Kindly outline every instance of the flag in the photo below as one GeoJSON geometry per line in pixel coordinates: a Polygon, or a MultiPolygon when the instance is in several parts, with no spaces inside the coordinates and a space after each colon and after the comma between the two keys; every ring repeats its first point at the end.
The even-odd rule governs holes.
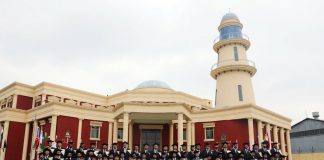
{"type": "Polygon", "coordinates": [[[48,137],[46,132],[44,132],[44,134],[42,135],[44,135],[41,142],[41,146],[40,144],[42,150],[44,150],[45,149],[47,145],[48,137]]]}
{"type": "Polygon", "coordinates": [[[41,128],[37,127],[35,141],[34,139],[34,144],[33,149],[37,150],[39,146],[40,141],[39,143],[40,133],[40,129],[41,128]]]}

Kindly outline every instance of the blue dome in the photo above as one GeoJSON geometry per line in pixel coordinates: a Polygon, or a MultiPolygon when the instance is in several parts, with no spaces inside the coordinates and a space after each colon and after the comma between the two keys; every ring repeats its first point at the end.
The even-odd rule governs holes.
{"type": "Polygon", "coordinates": [[[229,20],[230,19],[234,19],[239,20],[239,19],[236,14],[235,14],[231,12],[228,13],[223,16],[221,21],[229,20]]]}
{"type": "Polygon", "coordinates": [[[161,81],[153,80],[147,80],[149,81],[145,81],[139,84],[135,89],[150,88],[160,88],[167,89],[171,89],[171,87],[166,83],[161,81]]]}

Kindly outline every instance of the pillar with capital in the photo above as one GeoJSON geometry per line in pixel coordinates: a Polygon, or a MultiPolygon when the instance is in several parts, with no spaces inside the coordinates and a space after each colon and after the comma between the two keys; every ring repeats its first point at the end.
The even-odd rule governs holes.
{"type": "Polygon", "coordinates": [[[169,147],[171,148],[173,143],[174,137],[173,132],[174,134],[174,126],[172,122],[169,124],[169,147]]]}
{"type": "Polygon", "coordinates": [[[249,143],[251,149],[252,147],[252,146],[254,143],[254,129],[253,122],[253,118],[248,118],[248,127],[249,139],[249,143]]]}
{"type": "Polygon", "coordinates": [[[113,143],[117,143],[118,139],[118,120],[116,119],[114,119],[113,134],[113,143]]]}
{"type": "Polygon", "coordinates": [[[280,144],[281,147],[280,148],[283,154],[286,154],[285,142],[284,131],[285,133],[284,128],[280,128],[280,142],[281,146],[280,144]]]}
{"type": "Polygon", "coordinates": [[[258,143],[260,147],[263,140],[263,132],[262,125],[262,121],[258,120],[257,123],[257,125],[258,129],[257,127],[258,131],[258,143]]]}
{"type": "Polygon", "coordinates": [[[56,139],[56,135],[57,121],[57,115],[52,115],[51,122],[50,137],[51,140],[55,141],[56,139]]]}
{"type": "Polygon", "coordinates": [[[128,141],[128,132],[129,128],[128,130],[129,124],[128,125],[129,119],[129,113],[124,113],[123,116],[123,141],[129,142],[128,141]]]}
{"type": "Polygon", "coordinates": [[[292,153],[291,149],[290,134],[290,130],[287,129],[286,132],[287,147],[288,159],[288,160],[292,160],[292,153]]]}
{"type": "Polygon", "coordinates": [[[82,133],[82,125],[83,119],[79,118],[78,129],[77,144],[77,146],[81,146],[80,145],[82,141],[81,137],[82,133]]]}
{"type": "Polygon", "coordinates": [[[22,158],[22,159],[26,159],[27,157],[28,142],[28,139],[30,127],[30,123],[28,121],[25,125],[24,141],[23,147],[22,158]]]}
{"type": "Polygon", "coordinates": [[[187,122],[186,131],[187,135],[186,133],[187,138],[186,136],[187,142],[187,149],[189,152],[190,148],[191,143],[192,145],[191,139],[192,141],[191,132],[191,125],[192,127],[191,122],[189,119],[187,122]]]}
{"type": "Polygon", "coordinates": [[[0,156],[0,160],[3,160],[5,157],[6,149],[3,150],[4,144],[5,141],[7,140],[9,127],[9,121],[5,121],[4,124],[3,129],[4,133],[3,131],[3,136],[1,145],[1,149],[0,153],[1,152],[0,156]]]}
{"type": "Polygon", "coordinates": [[[180,148],[180,147],[183,143],[183,115],[182,113],[178,113],[178,129],[177,127],[178,131],[178,148],[180,148]]]}
{"type": "Polygon", "coordinates": [[[109,122],[108,127],[108,145],[111,146],[112,144],[112,140],[113,134],[112,136],[113,132],[113,122],[109,122]]]}

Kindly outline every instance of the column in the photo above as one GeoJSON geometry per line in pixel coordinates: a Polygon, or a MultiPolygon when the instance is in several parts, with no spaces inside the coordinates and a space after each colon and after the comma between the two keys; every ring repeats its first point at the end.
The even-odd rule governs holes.
{"type": "Polygon", "coordinates": [[[114,125],[113,128],[114,126],[113,130],[114,128],[113,133],[113,143],[117,143],[118,139],[118,121],[116,118],[114,121],[114,125]]]}
{"type": "Polygon", "coordinates": [[[6,141],[8,136],[9,125],[9,121],[5,121],[4,125],[3,129],[4,127],[3,131],[4,129],[2,142],[1,147],[2,145],[1,149],[0,153],[1,151],[0,160],[4,160],[5,158],[6,148],[4,151],[3,149],[4,145],[4,141],[6,141]]]}
{"type": "Polygon", "coordinates": [[[46,94],[42,94],[41,97],[41,105],[45,104],[46,96],[46,94]]]}
{"type": "Polygon", "coordinates": [[[192,125],[191,129],[192,135],[191,133],[191,138],[192,138],[191,142],[194,146],[195,142],[195,123],[192,122],[191,125],[192,125]]]}
{"type": "Polygon", "coordinates": [[[275,124],[273,127],[274,140],[273,141],[278,143],[279,142],[278,139],[278,128],[275,124]]]}
{"type": "Polygon", "coordinates": [[[173,143],[174,137],[173,132],[174,134],[174,126],[172,122],[169,124],[169,146],[171,150],[171,148],[173,143]]]}
{"type": "Polygon", "coordinates": [[[280,148],[282,152],[282,154],[285,154],[286,155],[285,143],[284,132],[284,128],[280,128],[280,142],[281,146],[280,144],[281,147],[280,148]]]}
{"type": "MultiPolygon", "coordinates": [[[[266,123],[266,127],[265,125],[266,129],[266,132],[269,140],[270,138],[271,140],[271,127],[269,123],[266,123]]],[[[270,141],[270,143],[271,143],[271,142],[270,141]]]]}
{"type": "Polygon", "coordinates": [[[133,145],[133,123],[129,123],[129,147],[132,151],[133,147],[132,149],[133,145]]]}
{"type": "MultiPolygon", "coordinates": [[[[34,142],[35,138],[37,133],[35,132],[37,132],[38,122],[39,121],[35,120],[33,122],[33,128],[32,139],[31,144],[30,148],[31,146],[31,151],[30,156],[31,160],[35,159],[35,153],[36,155],[34,148],[33,150],[34,142]]],[[[51,135],[52,137],[52,134],[51,135]]]]}
{"type": "Polygon", "coordinates": [[[113,123],[111,122],[109,122],[108,129],[108,146],[111,146],[112,144],[112,139],[113,135],[112,137],[113,131],[113,123]]]}
{"type": "Polygon", "coordinates": [[[82,136],[82,125],[83,119],[79,118],[78,128],[77,143],[77,147],[79,147],[82,141],[81,134],[82,136]]]}
{"type": "Polygon", "coordinates": [[[178,129],[177,127],[178,131],[178,149],[180,149],[180,147],[183,143],[183,115],[182,113],[178,113],[178,129]]]}
{"type": "Polygon", "coordinates": [[[123,141],[127,141],[128,143],[128,132],[129,134],[128,129],[129,123],[128,125],[129,119],[129,113],[124,113],[123,120],[123,141]]]}
{"type": "Polygon", "coordinates": [[[26,123],[25,126],[24,140],[23,147],[22,158],[23,160],[27,158],[27,154],[28,142],[29,135],[30,125],[29,123],[26,123]]]}
{"type": "MultiPolygon", "coordinates": [[[[56,134],[57,120],[57,115],[52,115],[51,122],[50,137],[51,140],[55,141],[56,139],[56,134]]],[[[36,126],[37,128],[37,125],[36,126]]]]}
{"type": "Polygon", "coordinates": [[[186,134],[187,138],[186,136],[187,142],[187,150],[190,151],[190,145],[192,144],[191,139],[192,139],[191,136],[191,121],[188,120],[187,123],[186,130],[186,134]]]}
{"type": "Polygon", "coordinates": [[[248,118],[248,127],[249,139],[249,143],[251,149],[252,147],[252,146],[254,143],[254,131],[253,122],[253,118],[248,118]]]}
{"type": "Polygon", "coordinates": [[[17,103],[17,99],[18,95],[16,94],[13,95],[12,104],[12,108],[16,108],[17,103]]]}
{"type": "Polygon", "coordinates": [[[32,104],[32,108],[36,107],[35,106],[35,101],[36,97],[33,97],[32,104]]]}
{"type": "Polygon", "coordinates": [[[291,149],[290,134],[290,130],[286,130],[286,134],[287,144],[288,160],[292,160],[292,153],[291,149]]]}
{"type": "MultiPolygon", "coordinates": [[[[0,123],[0,133],[2,131],[3,127],[3,125],[1,121],[0,123]]],[[[2,143],[0,143],[0,146],[2,150],[2,143]]],[[[1,149],[0,151],[0,157],[1,155],[1,149]]]]}
{"type": "Polygon", "coordinates": [[[257,122],[258,132],[258,143],[260,147],[263,140],[263,134],[262,125],[262,121],[258,120],[257,122]]]}

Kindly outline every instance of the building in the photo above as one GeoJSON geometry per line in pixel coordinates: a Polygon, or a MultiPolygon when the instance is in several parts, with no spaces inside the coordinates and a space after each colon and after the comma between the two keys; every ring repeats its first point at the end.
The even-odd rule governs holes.
{"type": "MultiPolygon", "coordinates": [[[[91,142],[95,142],[99,146],[103,143],[108,143],[128,141],[131,147],[135,144],[152,143],[156,142],[162,145],[170,145],[174,143],[180,145],[184,143],[188,145],[198,143],[210,142],[212,144],[216,142],[228,141],[233,142],[237,141],[242,148],[244,141],[250,144],[261,143],[264,139],[265,133],[270,133],[271,139],[280,143],[281,150],[291,158],[290,135],[291,119],[256,105],[253,90],[251,79],[256,72],[255,64],[247,58],[247,51],[250,46],[250,41],[241,31],[243,26],[236,15],[228,12],[222,19],[218,29],[220,34],[213,47],[218,56],[218,62],[212,67],[211,76],[217,81],[216,99],[216,106],[214,107],[211,101],[172,89],[165,83],[158,81],[147,81],[140,84],[134,89],[125,91],[109,96],[101,95],[45,82],[33,86],[16,82],[9,85],[0,90],[0,97],[1,103],[0,118],[1,126],[4,130],[4,139],[7,143],[7,148],[1,151],[0,160],[9,159],[8,155],[15,159],[33,159],[32,143],[36,135],[35,130],[39,125],[51,139],[56,139],[75,142],[74,147],[78,146],[81,141],[88,145],[91,142]]],[[[4,147],[4,140],[0,146],[4,147]]]]}
{"type": "Polygon", "coordinates": [[[319,113],[317,112],[313,112],[313,117],[315,118],[306,118],[303,120],[292,126],[291,135],[291,139],[292,151],[294,159],[301,159],[299,160],[306,159],[324,159],[324,121],[319,119],[319,113]]]}

